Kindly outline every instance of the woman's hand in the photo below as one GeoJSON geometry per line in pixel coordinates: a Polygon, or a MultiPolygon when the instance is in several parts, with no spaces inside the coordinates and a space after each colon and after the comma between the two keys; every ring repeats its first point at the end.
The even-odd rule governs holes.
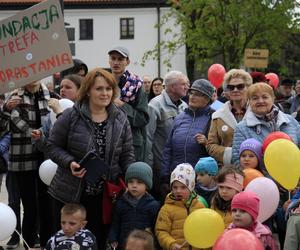
{"type": "Polygon", "coordinates": [[[70,163],[70,167],[72,172],[72,176],[73,175],[77,177],[81,178],[85,175],[86,171],[86,169],[85,168],[81,168],[81,166],[76,162],[74,161],[70,163]]]}
{"type": "Polygon", "coordinates": [[[59,103],[59,100],[54,98],[50,98],[50,100],[48,102],[49,107],[52,109],[55,114],[58,114],[63,112],[63,111],[59,103]]]}
{"type": "Polygon", "coordinates": [[[194,137],[198,143],[199,144],[204,144],[204,146],[207,142],[207,139],[205,135],[198,133],[194,136],[194,137]]]}
{"type": "Polygon", "coordinates": [[[31,131],[31,135],[32,139],[37,140],[39,140],[41,138],[42,134],[42,132],[40,130],[36,129],[31,131]]]}
{"type": "Polygon", "coordinates": [[[11,97],[4,105],[6,109],[10,112],[18,105],[21,103],[22,98],[18,96],[15,96],[15,95],[11,97]]]}

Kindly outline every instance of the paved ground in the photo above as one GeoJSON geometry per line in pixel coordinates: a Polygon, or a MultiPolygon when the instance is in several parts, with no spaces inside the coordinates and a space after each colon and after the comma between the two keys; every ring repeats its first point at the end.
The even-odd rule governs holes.
{"type": "MultiPolygon", "coordinates": [[[[5,185],[5,177],[3,177],[1,189],[0,196],[0,202],[7,204],[8,203],[7,194],[6,188],[5,185]]],[[[5,248],[6,242],[10,239],[7,239],[7,240],[0,242],[0,246],[3,246],[5,250],[5,248]]],[[[15,249],[18,250],[22,250],[20,249],[24,250],[23,246],[19,246],[19,247],[15,249]]]]}

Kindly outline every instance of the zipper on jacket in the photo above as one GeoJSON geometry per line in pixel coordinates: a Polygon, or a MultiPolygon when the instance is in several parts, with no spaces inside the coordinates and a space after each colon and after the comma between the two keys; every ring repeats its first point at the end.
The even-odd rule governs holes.
{"type": "Polygon", "coordinates": [[[189,127],[186,137],[184,147],[184,161],[186,164],[187,160],[187,157],[186,152],[187,154],[186,150],[187,142],[189,134],[190,131],[195,119],[195,111],[191,111],[193,112],[193,118],[192,122],[189,127]]]}

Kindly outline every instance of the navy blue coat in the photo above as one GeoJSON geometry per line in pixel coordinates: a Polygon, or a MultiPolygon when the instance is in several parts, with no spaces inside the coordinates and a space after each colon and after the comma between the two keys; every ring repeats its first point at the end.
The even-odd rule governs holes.
{"type": "Polygon", "coordinates": [[[193,111],[187,107],[184,112],[180,114],[174,119],[173,126],[163,152],[163,162],[161,168],[161,173],[162,177],[170,176],[171,172],[175,169],[178,164],[185,163],[190,163],[194,167],[198,161],[200,157],[204,157],[209,156],[204,145],[197,143],[195,136],[198,133],[204,134],[207,137],[210,126],[211,120],[211,116],[214,111],[208,105],[205,108],[193,111]]]}
{"type": "Polygon", "coordinates": [[[150,227],[153,231],[155,225],[156,219],[160,206],[160,205],[151,195],[147,193],[142,197],[140,199],[136,205],[130,200],[130,195],[127,191],[117,202],[113,212],[113,217],[108,239],[109,239],[109,242],[117,242],[120,249],[124,249],[124,244],[129,233],[135,229],[143,230],[150,227]]]}

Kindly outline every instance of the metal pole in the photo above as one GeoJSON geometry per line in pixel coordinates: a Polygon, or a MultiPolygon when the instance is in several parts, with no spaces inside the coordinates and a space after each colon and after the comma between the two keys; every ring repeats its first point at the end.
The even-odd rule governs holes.
{"type": "Polygon", "coordinates": [[[161,27],[161,19],[160,17],[161,13],[160,8],[160,4],[158,0],[157,5],[157,22],[158,26],[157,31],[157,40],[158,48],[157,46],[158,62],[158,77],[161,77],[161,49],[160,44],[161,40],[161,36],[160,34],[161,30],[160,25],[161,27]]]}

